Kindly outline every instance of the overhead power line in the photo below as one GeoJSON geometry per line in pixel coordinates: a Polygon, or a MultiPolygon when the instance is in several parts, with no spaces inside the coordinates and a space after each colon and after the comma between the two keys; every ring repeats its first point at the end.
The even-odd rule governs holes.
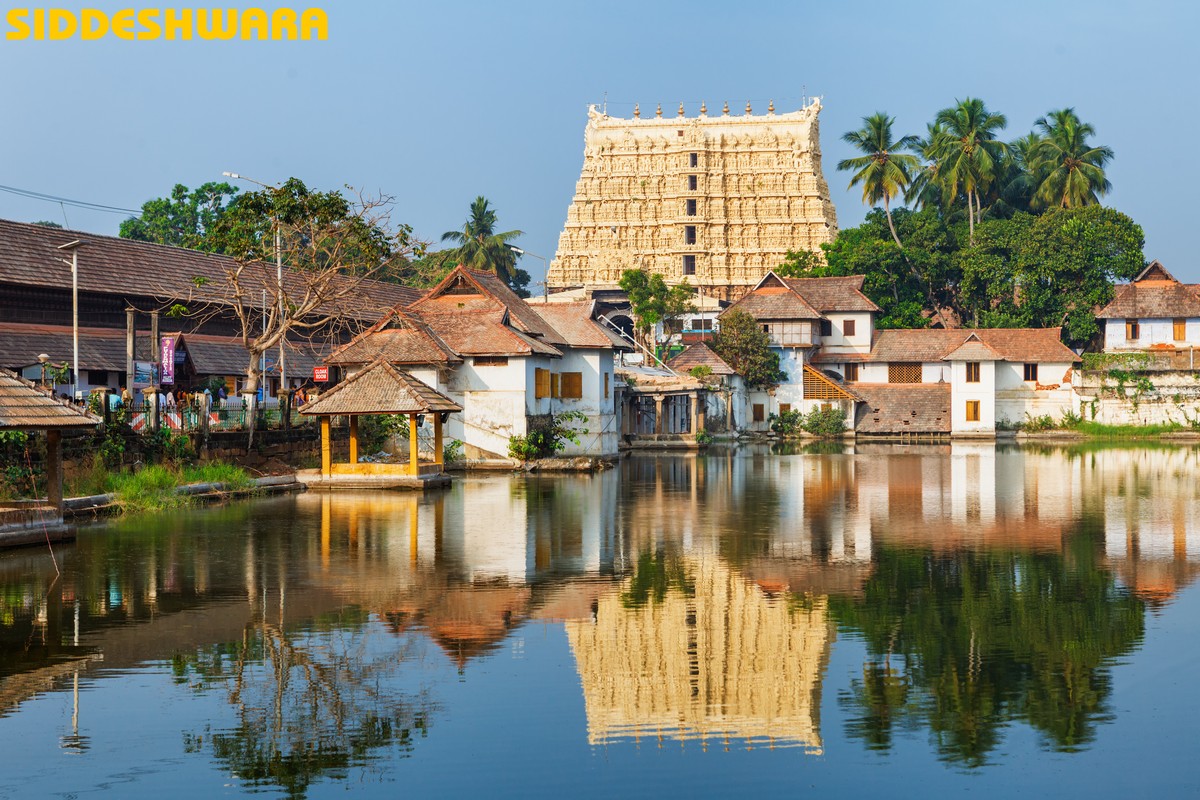
{"type": "Polygon", "coordinates": [[[0,191],[28,198],[60,205],[65,205],[90,210],[117,214],[137,216],[141,214],[140,210],[131,209],[67,198],[15,187],[0,185],[0,191]]]}

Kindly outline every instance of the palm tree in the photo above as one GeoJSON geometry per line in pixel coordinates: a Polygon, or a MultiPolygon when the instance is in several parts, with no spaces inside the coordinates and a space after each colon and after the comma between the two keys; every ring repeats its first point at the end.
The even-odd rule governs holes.
{"type": "Polygon", "coordinates": [[[913,176],[905,194],[906,202],[914,203],[919,209],[940,208],[944,210],[949,206],[951,198],[946,195],[946,186],[939,176],[939,165],[936,157],[946,135],[945,129],[937,123],[927,123],[927,134],[925,138],[915,138],[910,148],[924,162],[913,176]]]}
{"type": "Polygon", "coordinates": [[[1033,197],[1044,176],[1044,160],[1037,154],[1043,138],[1035,131],[1010,142],[1008,146],[1008,154],[1000,182],[1002,184],[1000,198],[1006,206],[1015,211],[1030,211],[1033,204],[1033,197]]]}
{"type": "Polygon", "coordinates": [[[1098,203],[1098,196],[1105,195],[1112,187],[1105,174],[1104,167],[1115,155],[1110,147],[1088,145],[1087,138],[1095,134],[1094,126],[1080,121],[1073,108],[1063,108],[1037,120],[1035,124],[1044,134],[1035,151],[1044,169],[1034,197],[1036,202],[1044,207],[1055,205],[1068,208],[1098,203]]]}
{"type": "Polygon", "coordinates": [[[956,106],[939,111],[934,121],[946,130],[934,155],[938,163],[939,179],[944,182],[950,196],[955,196],[961,191],[966,194],[970,232],[970,244],[974,246],[974,228],[977,216],[982,220],[982,210],[979,201],[979,192],[988,188],[995,179],[1007,148],[1004,142],[996,138],[996,134],[1007,125],[1005,115],[988,111],[982,99],[968,97],[958,102],[956,106]]]}
{"type": "Polygon", "coordinates": [[[519,229],[500,233],[495,232],[497,216],[485,197],[479,196],[471,203],[470,212],[462,230],[448,231],[442,234],[441,240],[453,242],[458,245],[455,251],[458,263],[471,268],[494,272],[510,286],[516,276],[516,255],[511,248],[511,242],[523,234],[519,229]]]}
{"type": "Polygon", "coordinates": [[[903,247],[896,230],[890,210],[890,200],[903,194],[910,183],[912,172],[921,166],[916,156],[898,151],[911,148],[917,140],[915,136],[905,136],[893,141],[892,126],[895,120],[882,111],[873,115],[863,118],[864,128],[843,134],[842,140],[856,148],[865,155],[840,161],[836,167],[840,170],[856,170],[849,184],[849,189],[861,183],[863,187],[863,202],[873,206],[882,201],[892,237],[899,247],[903,247]]]}

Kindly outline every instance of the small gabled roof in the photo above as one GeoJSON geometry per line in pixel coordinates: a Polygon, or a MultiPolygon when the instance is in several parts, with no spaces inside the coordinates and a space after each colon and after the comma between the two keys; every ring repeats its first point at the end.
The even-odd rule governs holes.
{"type": "Polygon", "coordinates": [[[35,430],[97,427],[101,420],[74,406],[56,399],[30,381],[7,369],[0,369],[0,430],[35,430]]]}
{"type": "Polygon", "coordinates": [[[822,314],[785,281],[773,272],[769,272],[753,289],[719,315],[723,316],[735,310],[744,311],[759,320],[822,320],[822,314]]]}
{"type": "Polygon", "coordinates": [[[1139,275],[1134,278],[1134,282],[1157,281],[1168,281],[1174,283],[1180,283],[1172,274],[1168,272],[1163,264],[1156,259],[1149,264],[1139,275]]]}
{"type": "Polygon", "coordinates": [[[489,310],[496,307],[506,309],[508,316],[505,323],[532,337],[539,338],[552,345],[566,344],[562,337],[500,278],[493,273],[470,269],[459,265],[453,270],[436,286],[408,308],[420,314],[433,314],[442,315],[460,312],[489,310]]]}
{"type": "Polygon", "coordinates": [[[1181,284],[1156,260],[1148,266],[1130,283],[1116,286],[1114,299],[1097,313],[1097,317],[1103,319],[1135,319],[1200,317],[1200,294],[1196,286],[1181,284]]]}
{"type": "Polygon", "coordinates": [[[785,278],[781,279],[791,288],[799,294],[814,308],[822,313],[839,312],[875,312],[881,310],[861,290],[866,277],[862,275],[810,278],[785,278]]]}
{"type": "Polygon", "coordinates": [[[415,414],[462,411],[461,406],[410,374],[396,369],[383,358],[379,358],[302,408],[301,413],[307,415],[415,414]]]}
{"type": "Polygon", "coordinates": [[[713,375],[722,376],[737,374],[723,359],[704,342],[700,342],[691,345],[666,363],[675,372],[686,373],[695,367],[706,366],[711,369],[713,375]]]}
{"type": "Polygon", "coordinates": [[[953,350],[941,359],[947,361],[967,361],[971,362],[1000,361],[1005,360],[1003,356],[993,348],[982,341],[976,333],[972,332],[961,345],[953,350]]]}
{"type": "Polygon", "coordinates": [[[455,353],[423,322],[413,314],[394,308],[373,326],[333,352],[327,360],[332,364],[363,364],[382,358],[394,364],[441,364],[458,363],[463,360],[455,353]]]}
{"type": "Polygon", "coordinates": [[[561,358],[562,352],[540,338],[527,334],[508,324],[509,319],[508,310],[501,306],[475,311],[454,311],[446,310],[441,313],[430,313],[431,306],[425,306],[419,313],[420,317],[430,328],[452,351],[461,356],[516,356],[543,355],[561,358]]]}

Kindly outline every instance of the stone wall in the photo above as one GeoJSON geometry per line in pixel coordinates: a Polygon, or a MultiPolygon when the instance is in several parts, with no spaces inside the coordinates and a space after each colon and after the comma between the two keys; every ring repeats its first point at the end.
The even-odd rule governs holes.
{"type": "Polygon", "coordinates": [[[1176,423],[1188,426],[1195,420],[1200,420],[1200,373],[1189,370],[1148,370],[1133,372],[1084,370],[1077,391],[1080,414],[1084,420],[1113,425],[1142,425],[1176,423]]]}

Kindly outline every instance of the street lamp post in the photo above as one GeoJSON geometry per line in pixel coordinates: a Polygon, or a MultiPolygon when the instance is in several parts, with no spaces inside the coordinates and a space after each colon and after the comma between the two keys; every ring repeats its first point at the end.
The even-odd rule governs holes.
{"type": "MultiPolygon", "coordinates": [[[[283,325],[285,310],[285,302],[282,278],[281,231],[277,209],[273,213],[274,239],[274,248],[277,271],[278,308],[281,327],[283,325]]],[[[279,342],[279,358],[280,390],[286,390],[286,360],[285,353],[286,329],[279,342]]],[[[224,176],[234,179],[243,180],[273,191],[278,191],[279,187],[266,184],[240,174],[232,172],[223,172],[224,176]]],[[[264,300],[264,316],[266,312],[264,300]]],[[[266,377],[264,373],[264,382],[266,377]]]]}
{"type": "Polygon", "coordinates": [[[71,399],[75,401],[79,377],[79,351],[78,320],[78,248],[84,245],[83,241],[77,239],[57,247],[58,250],[70,252],[71,260],[61,259],[62,263],[67,264],[71,267],[72,281],[72,313],[73,347],[71,369],[71,399]]]}
{"type": "Polygon", "coordinates": [[[513,253],[519,256],[523,256],[527,255],[533,257],[542,261],[547,274],[543,276],[542,282],[544,298],[548,298],[548,286],[547,282],[548,274],[548,263],[546,258],[527,251],[519,247],[509,244],[508,247],[513,253]]]}

